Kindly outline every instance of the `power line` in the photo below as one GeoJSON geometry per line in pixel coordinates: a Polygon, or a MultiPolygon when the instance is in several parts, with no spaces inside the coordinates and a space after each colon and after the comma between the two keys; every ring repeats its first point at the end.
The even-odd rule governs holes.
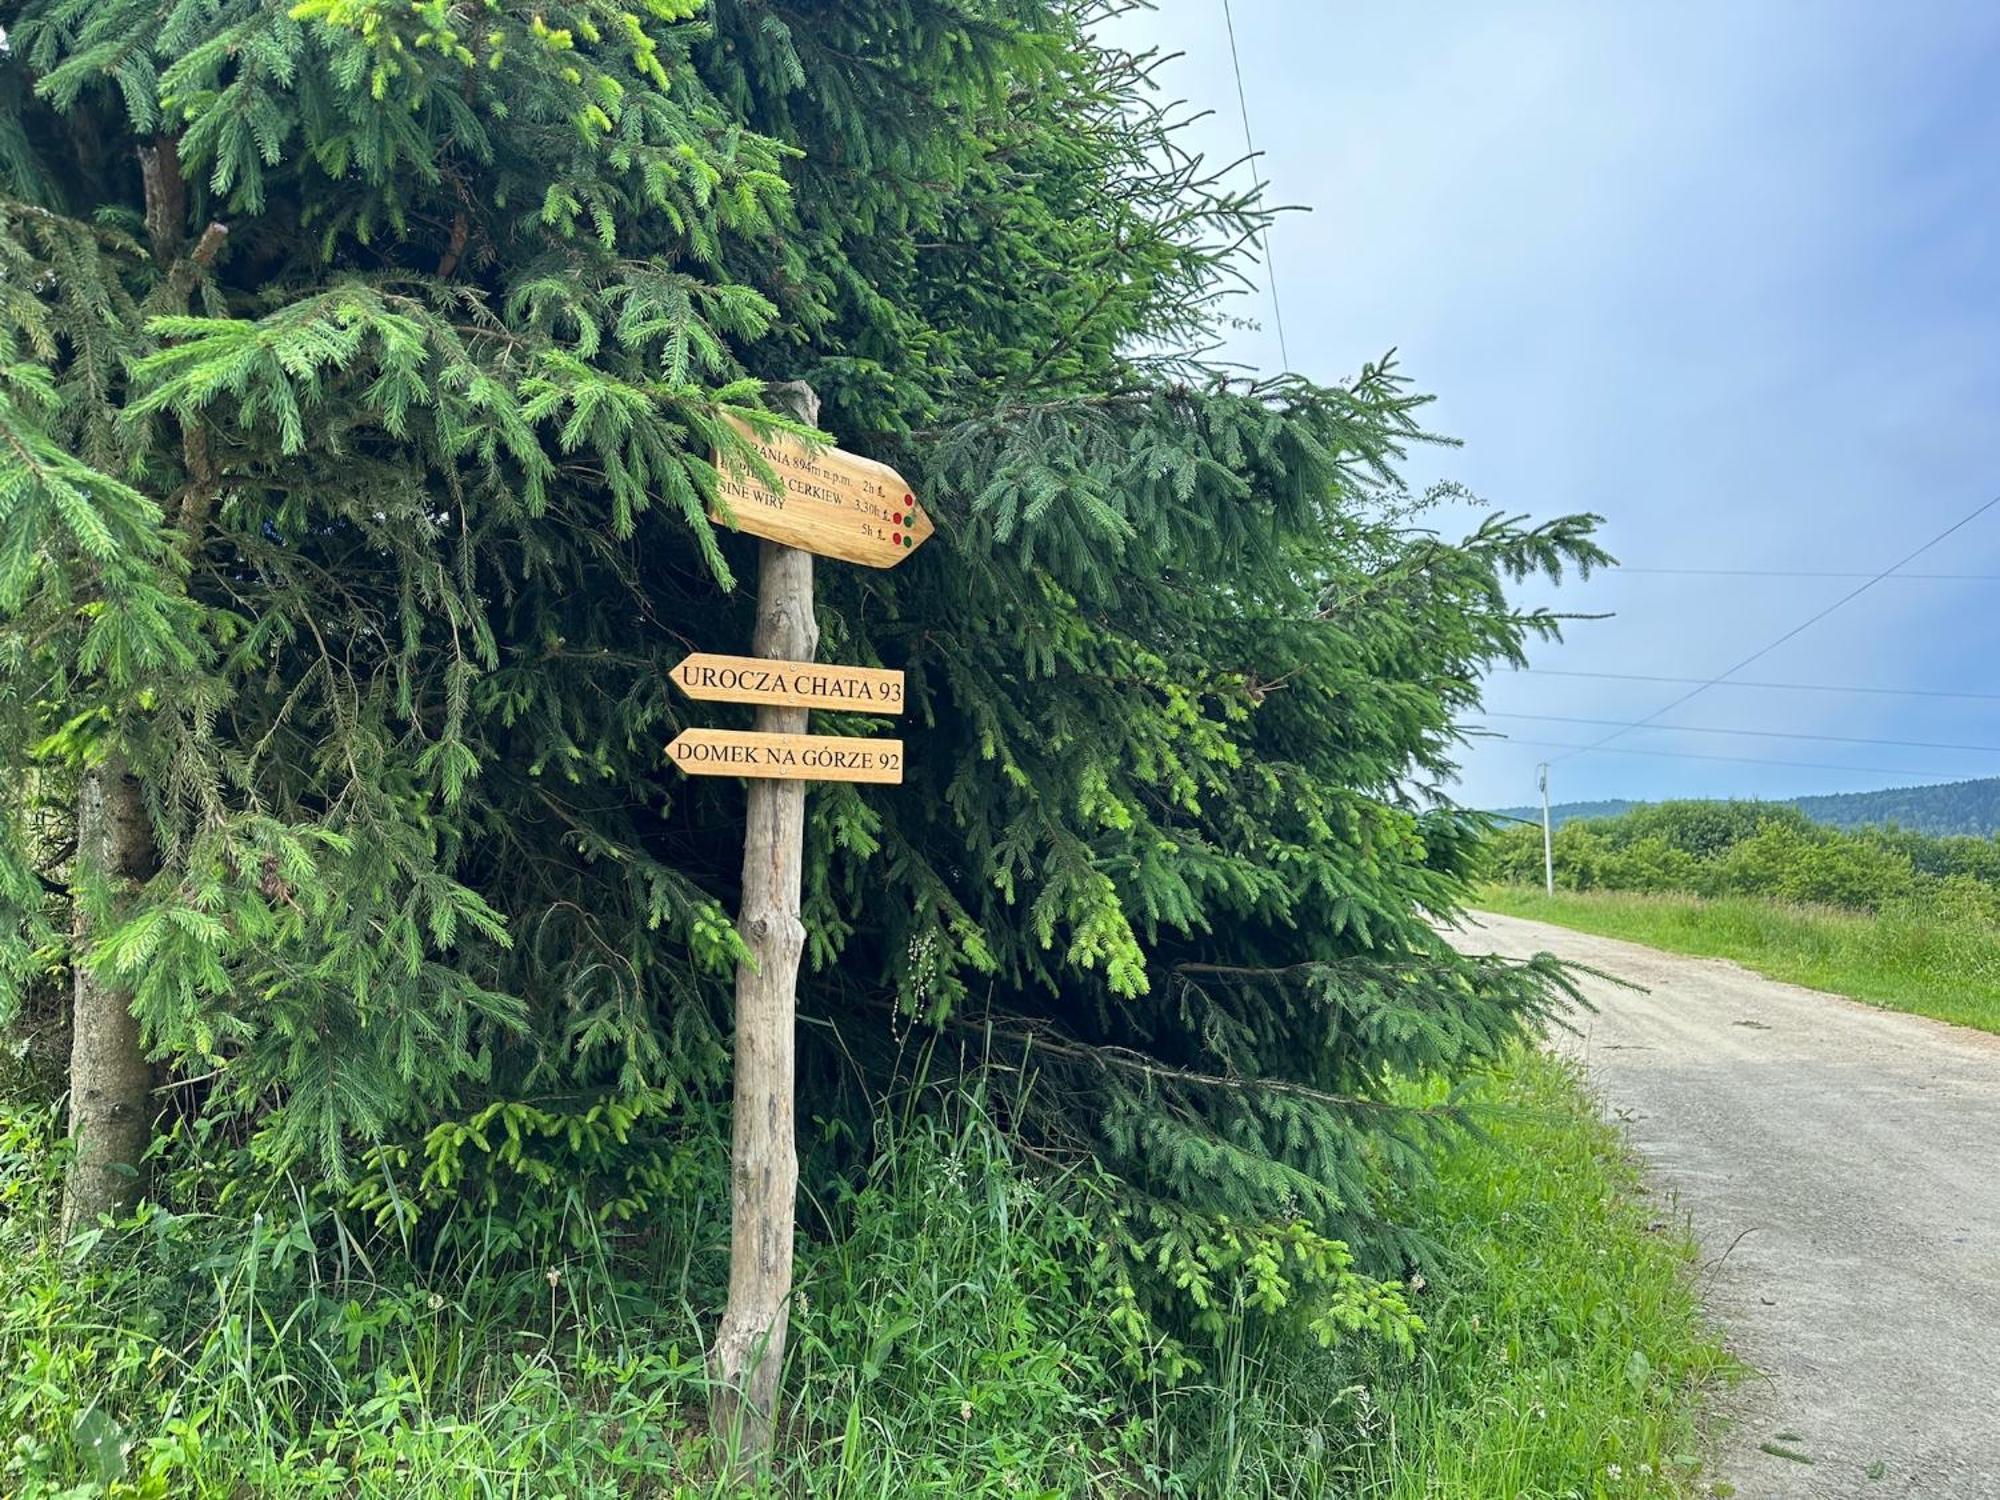
{"type": "Polygon", "coordinates": [[[2000,504],[2000,495],[1995,495],[1968,514],[1892,564],[1773,640],[1715,676],[1705,680],[1646,717],[1618,728],[1590,744],[1572,747],[1557,760],[1599,749],[1633,729],[1644,727],[1745,667],[1766,656],[1855,599],[1911,561],[2000,504]]]}
{"type": "MultiPolygon", "coordinates": [[[[1254,141],[1230,0],[1223,0],[1223,8],[1240,111],[1247,159],[1254,175],[1258,156],[1254,141]]],[[[1258,239],[1263,253],[1276,333],[1280,347],[1281,359],[1288,373],[1291,368],[1279,295],[1276,270],[1270,247],[1268,222],[1259,228],[1258,239]]]]}
{"type": "MultiPolygon", "coordinates": [[[[1607,575],[1644,575],[1811,579],[1842,579],[1873,578],[1877,581],[1885,581],[1884,576],[1855,571],[1789,570],[1656,567],[1638,567],[1621,565],[1607,571],[1607,575]]],[[[2000,574],[1958,573],[1896,573],[1888,581],[1925,581],[2000,582],[2000,574]]]]}
{"type": "MultiPolygon", "coordinates": [[[[1720,735],[1735,735],[1870,746],[1931,749],[2000,754],[2000,746],[1860,737],[1677,724],[1652,724],[1645,726],[1654,731],[1720,735]]],[[[1629,727],[1620,720],[1485,710],[1486,716],[1514,719],[1584,725],[1629,727]]]]}
{"type": "MultiPolygon", "coordinates": [[[[2000,701],[2000,693],[1978,693],[1944,690],[1738,680],[1718,681],[1708,683],[1712,686],[1751,689],[1959,699],[1974,701],[2000,701]]],[[[1705,683],[1707,679],[1680,676],[1541,668],[1513,668],[1518,675],[1545,676],[1674,684],[1705,683]]]]}
{"type": "Polygon", "coordinates": [[[1786,759],[1722,755],[1685,751],[1661,751],[1618,746],[1588,745],[1504,736],[1499,736],[1502,743],[1527,747],[1554,748],[1568,751],[1599,750],[1609,753],[1657,758],[1688,759],[1793,768],[1800,768],[1924,778],[1948,782],[1958,782],[1990,779],[1968,776],[1962,771],[1956,772],[1812,762],[1786,759]]]}

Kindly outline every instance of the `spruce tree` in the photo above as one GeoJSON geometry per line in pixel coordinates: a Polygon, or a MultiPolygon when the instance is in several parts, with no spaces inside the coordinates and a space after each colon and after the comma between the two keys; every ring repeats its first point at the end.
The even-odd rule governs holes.
{"type": "MultiPolygon", "coordinates": [[[[840,1112],[893,1076],[909,1029],[1040,1080],[1011,1101],[1013,1126],[1041,1157],[1094,1152],[1129,1189],[1104,1223],[1144,1312],[1191,1304],[1230,1262],[1308,1231],[1394,1252],[1376,1197],[1383,1174],[1414,1169],[1433,1120],[1382,1104],[1391,1071],[1469,1069],[1530,1027],[1562,993],[1554,970],[1459,957],[1430,928],[1462,900],[1478,824],[1439,795],[1482,672],[1558,622],[1509,604],[1508,581],[1601,561],[1587,516],[1535,526],[1497,514],[1460,543],[1429,534],[1397,474],[1424,407],[1386,359],[1339,383],[1231,377],[1204,353],[1263,211],[1188,152],[1142,58],[1094,40],[1102,0],[644,0],[30,0],[11,18],[0,80],[0,663],[9,827],[0,857],[1,973],[17,997],[74,975],[79,1079],[108,1057],[126,1095],[156,1066],[177,1110],[243,1119],[265,1161],[341,1184],[408,1166],[397,1200],[422,1204],[423,1143],[512,1100],[574,1123],[613,1103],[643,1133],[724,1077],[743,798],[729,781],[682,781],[661,748],[683,726],[742,718],[675,699],[666,673],[687,649],[741,650],[754,543],[708,521],[729,416],[760,420],[767,381],[810,382],[825,432],[912,479],[939,535],[894,573],[828,566],[819,586],[822,656],[909,673],[908,782],[900,789],[821,786],[808,799],[803,1115],[840,1112]],[[116,848],[92,814],[128,786],[140,843],[116,848]],[[78,788],[68,828],[36,833],[55,786],[78,788]]],[[[137,1145],[82,1118],[83,1152],[135,1184],[137,1145]]],[[[78,1218],[121,1202],[77,1179],[78,1218]]]]}

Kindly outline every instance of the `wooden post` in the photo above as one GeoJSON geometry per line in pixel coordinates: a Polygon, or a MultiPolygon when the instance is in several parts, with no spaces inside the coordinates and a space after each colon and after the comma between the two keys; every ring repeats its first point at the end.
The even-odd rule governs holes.
{"type": "MultiPolygon", "coordinates": [[[[796,981],[804,944],[801,905],[805,781],[755,778],[749,781],[739,932],[753,957],[737,970],[731,1178],[731,1263],[727,1304],[709,1358],[712,1434],[733,1449],[739,1470],[761,1467],[771,1447],[786,1340],[792,1279],[797,1171],[794,1098],[796,981]]],[[[818,643],[811,553],[768,540],[761,544],[758,608],[752,649],[756,657],[811,661],[818,643]]],[[[810,710],[786,706],[759,706],[755,730],[780,734],[804,734],[810,710]]],[[[816,426],[819,402],[809,386],[797,381],[777,391],[801,419],[816,426]]]]}

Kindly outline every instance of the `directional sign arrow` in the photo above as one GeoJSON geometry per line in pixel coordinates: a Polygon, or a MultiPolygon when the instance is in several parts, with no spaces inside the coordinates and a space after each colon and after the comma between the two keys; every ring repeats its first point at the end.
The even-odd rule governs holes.
{"type": "Polygon", "coordinates": [[[675,764],[686,774],[786,780],[837,781],[900,784],[903,778],[903,742],[898,739],[877,739],[695,728],[684,731],[666,747],[675,764]]]}
{"type": "Polygon", "coordinates": [[[688,697],[698,700],[886,714],[902,713],[904,705],[904,675],[901,671],[699,653],[688,655],[672,670],[671,679],[688,697]]]}
{"type": "Polygon", "coordinates": [[[885,464],[837,449],[810,450],[804,442],[783,433],[760,439],[748,424],[728,417],[729,425],[748,441],[783,480],[783,491],[772,491],[747,464],[729,462],[719,451],[713,455],[721,503],[710,518],[756,535],[825,556],[879,568],[894,567],[932,535],[935,528],[901,475],[885,464]]]}

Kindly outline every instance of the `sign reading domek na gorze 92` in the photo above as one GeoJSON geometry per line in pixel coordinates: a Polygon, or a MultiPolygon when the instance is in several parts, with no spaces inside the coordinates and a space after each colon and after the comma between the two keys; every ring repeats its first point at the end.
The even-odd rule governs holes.
{"type": "Polygon", "coordinates": [[[901,783],[903,768],[902,740],[706,729],[690,729],[677,736],[668,749],[677,767],[689,774],[796,780],[901,783]]]}

